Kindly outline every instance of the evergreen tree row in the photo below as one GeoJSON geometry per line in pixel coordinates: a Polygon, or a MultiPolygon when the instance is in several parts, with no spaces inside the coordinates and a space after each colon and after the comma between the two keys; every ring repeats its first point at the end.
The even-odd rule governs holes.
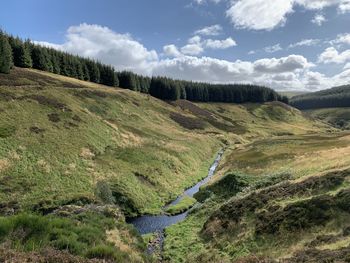
{"type": "Polygon", "coordinates": [[[322,108],[346,107],[350,107],[350,85],[344,85],[342,86],[336,87],[329,89],[316,92],[312,93],[309,93],[293,97],[291,100],[291,105],[297,108],[302,110],[322,108]]]}
{"type": "Polygon", "coordinates": [[[96,83],[103,84],[108,86],[119,87],[149,94],[163,100],[170,100],[185,99],[198,102],[232,102],[236,103],[251,102],[262,102],[279,100],[288,103],[288,99],[279,95],[273,90],[265,87],[253,85],[223,85],[204,83],[176,80],[164,77],[145,77],[128,71],[116,72],[112,66],[103,64],[92,59],[84,58],[46,47],[35,44],[29,40],[24,41],[18,38],[13,37],[0,32],[0,73],[8,73],[13,65],[17,67],[28,68],[32,68],[96,83]]]}

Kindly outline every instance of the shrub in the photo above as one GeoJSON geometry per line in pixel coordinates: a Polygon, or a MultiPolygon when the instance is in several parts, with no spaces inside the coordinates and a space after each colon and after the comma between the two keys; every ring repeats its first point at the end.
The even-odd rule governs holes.
{"type": "Polygon", "coordinates": [[[4,239],[12,230],[13,229],[13,225],[11,221],[7,218],[1,218],[0,221],[0,240],[4,239]]]}
{"type": "Polygon", "coordinates": [[[78,241],[76,237],[73,235],[69,235],[71,236],[62,236],[58,239],[53,242],[54,247],[55,247],[60,250],[67,250],[71,253],[74,254],[78,254],[85,250],[86,249],[86,245],[83,243],[78,241]]]}
{"type": "Polygon", "coordinates": [[[12,223],[13,221],[13,229],[16,230],[23,230],[24,235],[23,240],[27,240],[32,238],[40,240],[43,239],[48,232],[49,230],[49,221],[48,219],[41,216],[28,214],[21,214],[14,217],[12,223]]]}
{"type": "Polygon", "coordinates": [[[7,138],[13,135],[14,134],[16,130],[15,126],[0,126],[0,138],[7,138]]]}
{"type": "Polygon", "coordinates": [[[238,174],[233,173],[229,173],[224,176],[224,177],[210,185],[206,187],[200,189],[200,191],[193,196],[200,202],[202,202],[208,198],[214,193],[216,197],[223,198],[227,198],[235,195],[249,185],[249,182],[244,178],[249,176],[245,176],[238,174]]]}
{"type": "Polygon", "coordinates": [[[108,183],[104,181],[98,181],[96,185],[96,194],[104,203],[111,204],[115,203],[115,199],[113,196],[112,192],[108,183]]]}
{"type": "Polygon", "coordinates": [[[92,248],[87,252],[86,257],[91,258],[95,258],[107,260],[115,260],[118,262],[126,258],[127,256],[128,255],[120,251],[117,251],[116,248],[110,246],[104,245],[99,245],[92,248]]]}

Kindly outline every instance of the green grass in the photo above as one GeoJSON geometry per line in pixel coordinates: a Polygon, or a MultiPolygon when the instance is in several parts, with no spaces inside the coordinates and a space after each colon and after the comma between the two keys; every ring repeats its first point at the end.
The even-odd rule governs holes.
{"type": "Polygon", "coordinates": [[[202,134],[193,134],[191,130],[186,130],[170,119],[170,115],[178,109],[166,103],[132,91],[109,88],[56,75],[29,70],[16,69],[9,75],[1,75],[0,83],[9,83],[0,87],[0,93],[12,99],[1,101],[0,112],[1,119],[0,130],[0,164],[7,164],[0,168],[0,179],[3,183],[1,187],[0,202],[6,205],[15,200],[22,209],[31,209],[46,200],[50,200],[53,207],[68,203],[80,197],[105,202],[98,193],[98,182],[102,181],[108,185],[116,199],[129,200],[133,207],[124,211],[131,214],[148,213],[159,213],[162,206],[181,193],[183,189],[192,185],[203,177],[201,170],[210,165],[208,161],[220,147],[221,142],[213,136],[202,134]],[[34,75],[38,82],[27,87],[26,78],[35,81],[34,75]],[[79,85],[79,87],[72,89],[68,85],[79,85]],[[15,82],[12,87],[10,80],[15,82]],[[33,86],[40,86],[39,90],[33,86]]]}
{"type": "MultiPolygon", "coordinates": [[[[208,262],[229,262],[246,258],[274,259],[292,257],[297,253],[306,253],[308,248],[306,244],[321,235],[328,235],[335,232],[340,233],[347,227],[348,223],[346,219],[349,215],[344,201],[339,200],[349,197],[344,192],[349,191],[349,174],[350,161],[346,153],[349,149],[349,133],[334,133],[277,137],[266,140],[261,140],[245,145],[241,145],[236,149],[229,147],[220,165],[218,173],[210,184],[202,188],[196,196],[203,204],[197,208],[183,221],[168,228],[166,232],[165,249],[164,255],[171,262],[189,262],[193,261],[208,262]],[[240,209],[248,209],[244,213],[240,215],[240,209]],[[243,188],[238,187],[244,182],[243,188]]],[[[327,247],[338,247],[336,243],[328,242],[327,247]]]]}
{"type": "Polygon", "coordinates": [[[186,211],[192,207],[193,207],[196,202],[196,199],[189,196],[185,196],[175,205],[170,206],[165,209],[165,212],[172,215],[180,214],[186,211]]]}
{"type": "Polygon", "coordinates": [[[321,109],[309,110],[305,111],[307,114],[314,118],[327,122],[336,127],[342,129],[349,130],[350,128],[350,108],[324,108],[326,109],[321,109]]]}
{"type": "MultiPolygon", "coordinates": [[[[35,212],[47,214],[60,207],[70,205],[85,206],[91,203],[101,205],[110,204],[119,206],[124,215],[155,214],[160,213],[164,205],[206,176],[214,156],[226,142],[230,145],[214,180],[226,174],[237,174],[249,175],[248,183],[255,181],[260,176],[289,173],[295,178],[333,168],[341,167],[347,164],[347,137],[333,135],[337,130],[323,123],[306,118],[301,112],[281,103],[254,104],[194,103],[181,101],[169,103],[133,91],[107,87],[34,70],[16,68],[8,75],[0,74],[0,210],[2,214],[23,213],[17,216],[1,218],[0,234],[4,242],[9,242],[13,250],[24,251],[39,250],[48,246],[60,250],[67,250],[74,255],[124,261],[126,254],[131,262],[146,261],[142,253],[144,244],[133,230],[121,222],[110,226],[110,219],[93,214],[82,218],[64,218],[31,214],[35,212]],[[327,136],[308,135],[316,133],[327,133],[327,136]],[[189,120],[201,125],[188,126],[189,120]],[[19,234],[22,228],[26,229],[24,237],[19,234]]],[[[209,246],[209,254],[203,253],[207,247],[199,234],[210,213],[218,209],[223,199],[235,194],[237,189],[230,183],[234,178],[228,177],[227,192],[221,199],[209,198],[191,213],[187,220],[168,228],[164,254],[169,261],[180,262],[193,257],[185,250],[190,248],[199,261],[217,261],[228,255],[217,247],[209,246]],[[213,250],[219,254],[212,257],[213,250]]],[[[187,198],[172,209],[169,213],[176,213],[193,205],[194,199],[187,198]]],[[[280,179],[269,178],[263,183],[268,185],[280,179]]]]}
{"type": "MultiPolygon", "coordinates": [[[[54,216],[44,216],[24,213],[9,217],[0,217],[0,240],[11,245],[11,248],[24,252],[39,251],[45,248],[51,247],[63,251],[68,251],[72,254],[90,258],[105,258],[112,255],[116,260],[122,257],[127,260],[128,256],[117,248],[111,245],[107,239],[106,231],[118,226],[120,230],[128,227],[122,222],[116,223],[113,218],[102,215],[87,212],[76,215],[72,215],[67,218],[62,218],[54,216]]],[[[140,253],[144,247],[141,237],[136,236],[134,243],[130,242],[127,245],[140,253]]]]}

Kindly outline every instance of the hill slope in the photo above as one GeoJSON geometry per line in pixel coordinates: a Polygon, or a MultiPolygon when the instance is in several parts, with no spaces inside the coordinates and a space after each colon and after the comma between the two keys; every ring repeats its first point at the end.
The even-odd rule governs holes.
{"type": "Polygon", "coordinates": [[[245,144],[258,139],[312,133],[331,130],[328,126],[304,117],[301,112],[282,103],[248,104],[200,103],[196,104],[181,100],[169,103],[132,91],[108,87],[34,70],[16,68],[8,75],[0,74],[0,190],[0,214],[7,217],[0,218],[1,240],[10,245],[8,249],[18,248],[24,253],[0,253],[6,259],[14,257],[36,257],[40,258],[61,257],[104,258],[128,262],[140,262],[150,260],[143,254],[144,244],[140,238],[124,221],[124,216],[159,212],[164,204],[173,199],[185,188],[192,185],[205,175],[214,155],[224,144],[235,145],[245,144]],[[35,232],[44,226],[49,227],[47,231],[35,232]],[[17,235],[24,229],[29,236],[17,235]],[[68,249],[69,255],[56,252],[68,249]],[[33,217],[32,212],[39,213],[33,217]],[[95,224],[100,221],[105,224],[95,224]]]}
{"type": "Polygon", "coordinates": [[[336,87],[329,89],[320,91],[312,93],[309,93],[292,97],[290,100],[290,104],[295,107],[302,110],[307,109],[327,108],[338,107],[350,107],[350,85],[345,85],[343,86],[336,87]]]}
{"type": "Polygon", "coordinates": [[[214,180],[194,196],[201,203],[196,206],[186,220],[167,229],[164,256],[169,262],[323,262],[329,261],[344,262],[348,259],[350,244],[349,234],[350,170],[350,133],[335,133],[276,137],[237,147],[230,147],[224,157],[214,180]]]}

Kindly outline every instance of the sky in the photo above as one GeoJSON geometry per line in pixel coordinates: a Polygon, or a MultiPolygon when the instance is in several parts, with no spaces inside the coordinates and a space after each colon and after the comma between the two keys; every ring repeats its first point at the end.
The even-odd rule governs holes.
{"type": "Polygon", "coordinates": [[[216,83],[250,83],[268,86],[280,91],[313,91],[350,83],[350,0],[115,0],[12,0],[3,2],[0,11],[0,27],[8,33],[24,38],[28,38],[37,43],[75,54],[96,59],[113,66],[118,70],[129,70],[149,76],[156,75],[168,76],[173,78],[216,83]]]}

